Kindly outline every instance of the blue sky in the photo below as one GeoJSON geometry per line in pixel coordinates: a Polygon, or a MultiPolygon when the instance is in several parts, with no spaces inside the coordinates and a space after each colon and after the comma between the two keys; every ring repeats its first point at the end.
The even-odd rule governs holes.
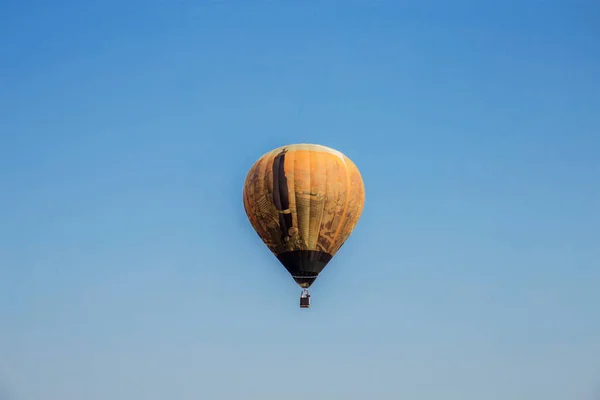
{"type": "Polygon", "coordinates": [[[570,400],[600,397],[600,112],[600,8],[593,1],[493,2],[293,1],[1,1],[0,9],[0,400],[275,399],[570,400]],[[274,147],[297,142],[323,143],[347,154],[362,171],[367,195],[364,213],[352,236],[312,287],[313,309],[298,309],[299,288],[263,245],[246,220],[240,196],[246,172],[258,157],[274,147]]]}

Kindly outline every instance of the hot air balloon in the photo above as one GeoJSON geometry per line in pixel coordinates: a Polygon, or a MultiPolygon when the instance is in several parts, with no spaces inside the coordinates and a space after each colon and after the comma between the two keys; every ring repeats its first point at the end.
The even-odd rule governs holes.
{"type": "Polygon", "coordinates": [[[287,270],[301,289],[300,308],[310,308],[310,294],[308,289],[351,234],[359,219],[364,206],[365,196],[364,184],[359,170],[351,160],[339,151],[318,144],[292,144],[272,150],[258,159],[248,172],[243,191],[244,208],[251,225],[265,244],[287,270]]]}

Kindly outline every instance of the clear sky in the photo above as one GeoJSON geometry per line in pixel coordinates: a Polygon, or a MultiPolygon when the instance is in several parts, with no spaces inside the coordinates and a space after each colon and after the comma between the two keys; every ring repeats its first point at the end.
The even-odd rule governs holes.
{"type": "Polygon", "coordinates": [[[493,2],[309,1],[160,0],[44,1],[1,0],[0,5],[0,400],[260,399],[579,400],[600,397],[600,9],[596,1],[493,2]],[[347,154],[362,171],[367,193],[364,213],[352,236],[312,287],[312,309],[298,309],[299,288],[264,246],[246,219],[241,198],[245,174],[256,159],[274,147],[297,142],[321,143],[347,154]]]}

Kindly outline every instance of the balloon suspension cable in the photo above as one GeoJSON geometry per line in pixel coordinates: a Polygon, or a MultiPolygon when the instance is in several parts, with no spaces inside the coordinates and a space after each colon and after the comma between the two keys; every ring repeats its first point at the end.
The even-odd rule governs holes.
{"type": "Polygon", "coordinates": [[[306,288],[304,288],[301,293],[300,300],[300,308],[310,308],[310,294],[308,289],[306,288]]]}

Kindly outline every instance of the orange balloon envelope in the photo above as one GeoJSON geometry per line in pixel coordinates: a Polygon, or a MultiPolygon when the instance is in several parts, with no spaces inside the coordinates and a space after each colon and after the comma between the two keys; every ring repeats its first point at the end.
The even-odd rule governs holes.
{"type": "Polygon", "coordinates": [[[251,168],[246,177],[243,193],[244,207],[250,223],[266,245],[288,271],[299,286],[305,290],[309,288],[323,269],[345,242],[358,222],[364,206],[365,190],[361,174],[353,162],[341,152],[321,145],[311,144],[294,144],[275,149],[262,156],[251,168]]]}

